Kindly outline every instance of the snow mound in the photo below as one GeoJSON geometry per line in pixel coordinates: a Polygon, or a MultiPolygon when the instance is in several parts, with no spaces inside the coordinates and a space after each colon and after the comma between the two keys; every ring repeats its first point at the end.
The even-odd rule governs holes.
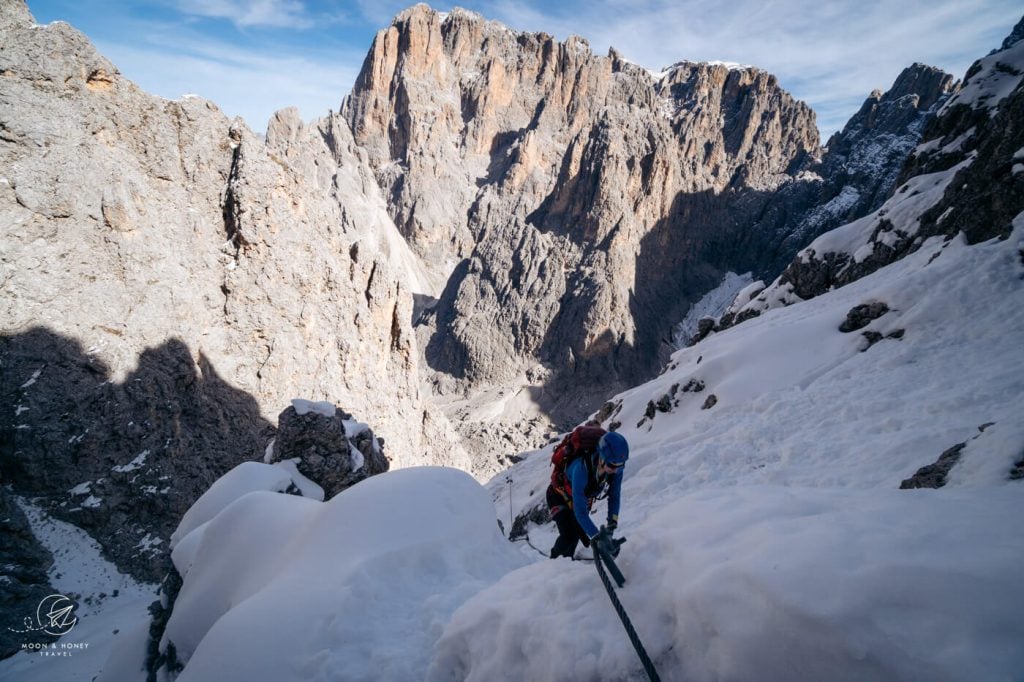
{"type": "Polygon", "coordinates": [[[240,679],[275,682],[328,679],[423,679],[435,643],[452,612],[468,598],[526,562],[499,534],[490,497],[469,475],[453,469],[421,468],[401,470],[368,478],[325,503],[287,495],[256,491],[235,500],[210,521],[205,529],[167,627],[163,647],[172,642],[186,667],[178,680],[240,679]]]}
{"type": "Polygon", "coordinates": [[[200,497],[185,514],[171,538],[172,549],[190,533],[213,518],[231,503],[249,492],[258,491],[284,491],[293,483],[289,472],[280,467],[256,462],[243,462],[213,483],[209,490],[200,497]]]}
{"type": "MultiPolygon", "coordinates": [[[[619,563],[628,581],[618,594],[663,679],[720,680],[1011,679],[1024,665],[1024,653],[1018,645],[1024,633],[1019,607],[1024,601],[1024,585],[1016,576],[1024,547],[1020,534],[1010,540],[1004,524],[1021,513],[1020,492],[1004,488],[984,497],[967,493],[802,489],[751,486],[741,489],[704,490],[665,505],[630,532],[619,563]]],[[[510,575],[466,602],[453,616],[440,641],[430,680],[599,680],[644,679],[643,671],[591,563],[548,561],[510,575]]]]}

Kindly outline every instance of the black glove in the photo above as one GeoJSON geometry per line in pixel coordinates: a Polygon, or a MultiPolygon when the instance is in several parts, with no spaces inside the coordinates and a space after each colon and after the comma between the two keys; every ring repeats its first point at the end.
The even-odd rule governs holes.
{"type": "Polygon", "coordinates": [[[616,520],[613,519],[608,521],[604,527],[607,532],[609,536],[613,535],[618,525],[616,520]]]}
{"type": "Polygon", "coordinates": [[[606,527],[602,527],[598,534],[591,538],[595,552],[595,558],[598,554],[603,553],[613,558],[617,557],[620,548],[618,543],[613,540],[611,534],[606,527]]]}
{"type": "Polygon", "coordinates": [[[624,540],[615,540],[612,536],[612,532],[617,525],[614,521],[608,525],[602,526],[594,541],[596,542],[600,539],[599,547],[610,557],[615,558],[619,555],[620,547],[624,540]]]}

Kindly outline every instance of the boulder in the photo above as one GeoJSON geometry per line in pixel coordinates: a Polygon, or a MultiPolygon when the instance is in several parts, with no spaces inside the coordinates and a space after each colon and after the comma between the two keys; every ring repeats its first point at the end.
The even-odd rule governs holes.
{"type": "Polygon", "coordinates": [[[368,426],[355,421],[351,415],[330,403],[314,403],[296,400],[293,405],[282,411],[278,418],[278,431],[270,451],[270,462],[293,460],[301,474],[323,488],[325,499],[329,499],[341,491],[370,476],[388,471],[390,464],[383,452],[383,445],[368,426]]]}

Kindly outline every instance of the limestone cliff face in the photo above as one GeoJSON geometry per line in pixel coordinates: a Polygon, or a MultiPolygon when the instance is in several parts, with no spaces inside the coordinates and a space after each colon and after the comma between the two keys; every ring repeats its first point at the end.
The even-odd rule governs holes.
{"type": "Polygon", "coordinates": [[[274,416],[294,397],[335,400],[374,424],[394,465],[439,463],[472,468],[441,416],[420,395],[411,290],[422,274],[384,209],[384,202],[347,125],[335,117],[304,127],[293,112],[282,112],[270,125],[266,144],[204,100],[193,98],[170,102],[143,93],[66,23],[36,27],[23,3],[4,0],[0,24],[0,320],[0,389],[5,407],[0,418],[0,462],[5,480],[24,493],[49,494],[52,510],[92,531],[120,565],[152,579],[160,564],[161,542],[196,496],[234,463],[263,456],[274,416]]]}
{"type": "Polygon", "coordinates": [[[657,77],[612,53],[606,57],[592,54],[585,40],[574,36],[562,43],[545,34],[519,33],[460,9],[444,16],[421,4],[399,15],[390,27],[379,32],[344,111],[357,143],[365,148],[396,223],[445,288],[420,332],[440,392],[526,377],[538,391],[570,388],[548,396],[566,414],[580,411],[593,384],[608,388],[653,372],[661,360],[672,322],[724,269],[750,267],[757,255],[743,245],[743,219],[757,211],[771,191],[787,181],[819,148],[813,112],[781,90],[773,77],[756,69],[681,62],[657,77]]]}

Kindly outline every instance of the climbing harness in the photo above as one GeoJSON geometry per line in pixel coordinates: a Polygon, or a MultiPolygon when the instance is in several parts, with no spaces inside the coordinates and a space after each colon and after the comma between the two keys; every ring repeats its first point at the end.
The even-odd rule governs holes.
{"type": "MultiPolygon", "coordinates": [[[[595,544],[595,557],[600,559],[595,562],[599,576],[606,590],[614,608],[651,682],[661,682],[653,663],[644,648],[640,640],[605,571],[605,565],[621,589],[626,580],[610,555],[595,544]]],[[[627,541],[623,538],[618,540],[611,540],[618,546],[627,541]]]]}

